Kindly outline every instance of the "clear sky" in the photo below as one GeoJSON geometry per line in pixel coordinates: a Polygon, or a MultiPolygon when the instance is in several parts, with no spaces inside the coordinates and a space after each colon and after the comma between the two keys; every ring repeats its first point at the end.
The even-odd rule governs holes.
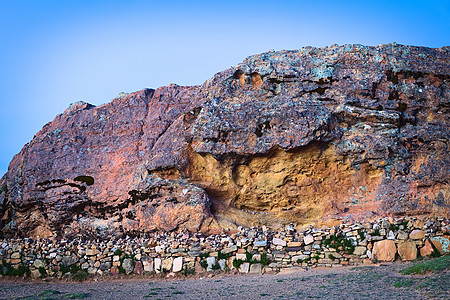
{"type": "Polygon", "coordinates": [[[285,1],[281,0],[237,1],[155,1],[33,0],[0,0],[0,177],[4,174],[11,159],[44,125],[66,109],[70,103],[82,100],[96,105],[109,102],[121,92],[131,92],[146,88],[155,88],[173,83],[184,85],[201,84],[217,72],[238,64],[247,56],[271,50],[295,49],[305,46],[321,46],[352,43],[371,45],[395,42],[403,44],[437,47],[450,46],[450,1],[398,1],[392,0],[360,1],[285,1]]]}

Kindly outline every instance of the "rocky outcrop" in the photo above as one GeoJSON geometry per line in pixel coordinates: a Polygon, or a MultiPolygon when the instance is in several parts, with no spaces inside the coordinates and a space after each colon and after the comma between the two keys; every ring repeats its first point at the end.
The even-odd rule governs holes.
{"type": "Polygon", "coordinates": [[[44,127],[14,158],[0,183],[1,227],[4,235],[48,236],[59,233],[71,236],[81,234],[97,235],[136,234],[159,230],[171,231],[184,228],[194,231],[212,231],[227,227],[265,225],[276,228],[288,223],[299,226],[316,223],[333,224],[349,220],[373,219],[377,217],[428,214],[447,216],[450,206],[449,167],[450,48],[435,49],[391,44],[374,47],[351,45],[318,48],[308,47],[293,51],[268,52],[250,57],[237,66],[217,74],[201,86],[189,87],[171,86],[121,95],[110,103],[97,107],[84,103],[76,103],[44,127]]]}

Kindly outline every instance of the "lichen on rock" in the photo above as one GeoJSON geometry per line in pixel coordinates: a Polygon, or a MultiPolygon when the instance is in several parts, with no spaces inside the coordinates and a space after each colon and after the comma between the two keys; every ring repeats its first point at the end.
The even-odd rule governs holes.
{"type": "Polygon", "coordinates": [[[438,49],[391,44],[374,47],[350,45],[271,52],[251,56],[237,66],[216,74],[201,86],[185,87],[174,85],[122,95],[109,103],[95,107],[86,103],[77,103],[46,125],[13,159],[6,174],[0,181],[0,209],[2,234],[8,236],[47,236],[59,234],[78,235],[88,232],[98,235],[140,234],[156,230],[212,231],[239,226],[265,225],[276,228],[288,223],[299,226],[383,217],[426,214],[448,216],[450,195],[449,146],[450,53],[448,46],[438,49]]]}

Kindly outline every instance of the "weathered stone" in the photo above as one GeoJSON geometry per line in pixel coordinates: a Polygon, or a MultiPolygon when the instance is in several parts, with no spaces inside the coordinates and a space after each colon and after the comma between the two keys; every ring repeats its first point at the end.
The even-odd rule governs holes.
{"type": "Polygon", "coordinates": [[[18,252],[14,252],[11,256],[11,259],[19,259],[21,256],[22,255],[18,252]]]}
{"type": "Polygon", "coordinates": [[[86,255],[91,256],[97,255],[99,251],[96,249],[87,249],[86,251],[86,255]]]}
{"type": "Polygon", "coordinates": [[[262,271],[263,267],[261,263],[254,263],[256,264],[251,264],[249,269],[249,273],[252,274],[258,274],[258,275],[262,274],[262,271]]]}
{"type": "MultiPolygon", "coordinates": [[[[168,231],[187,229],[193,232],[218,230],[235,222],[250,226],[262,221],[273,227],[281,220],[301,224],[314,223],[331,216],[337,220],[367,218],[369,211],[400,214],[414,214],[418,202],[422,214],[448,215],[449,210],[442,193],[436,193],[436,187],[446,190],[450,176],[447,141],[449,137],[448,84],[450,73],[450,54],[447,48],[436,49],[397,45],[363,46],[359,44],[321,48],[303,48],[296,51],[269,52],[252,56],[236,66],[217,74],[201,86],[187,87],[172,85],[155,90],[147,89],[115,98],[112,102],[96,107],[86,103],[75,103],[43,128],[12,160],[6,173],[0,180],[2,205],[0,213],[4,218],[1,230],[7,236],[49,237],[58,234],[101,238],[159,230],[168,231]],[[222,199],[215,212],[220,217],[213,219],[207,189],[220,192],[222,199]],[[359,189],[354,183],[365,183],[359,189]],[[74,218],[75,213],[85,217],[74,218]]],[[[388,229],[386,219],[382,225],[384,231],[388,229]]],[[[87,249],[86,253],[89,257],[94,251],[87,249]]]]}
{"type": "Polygon", "coordinates": [[[162,270],[162,262],[161,258],[155,258],[154,261],[155,272],[158,273],[160,273],[162,270]]]}
{"type": "Polygon", "coordinates": [[[434,251],[434,249],[432,244],[429,239],[426,239],[423,247],[420,248],[420,254],[422,257],[426,257],[431,255],[434,251]]]}
{"type": "Polygon", "coordinates": [[[446,236],[437,236],[435,237],[431,237],[430,239],[432,243],[440,254],[442,255],[445,254],[449,254],[450,250],[450,237],[446,236]]]}
{"type": "Polygon", "coordinates": [[[397,239],[402,240],[406,240],[408,237],[408,233],[407,233],[404,231],[400,230],[397,235],[397,239]]]}
{"type": "Polygon", "coordinates": [[[37,278],[41,277],[41,274],[39,270],[37,269],[33,269],[35,270],[31,270],[31,277],[33,278],[37,278]]]}
{"type": "Polygon", "coordinates": [[[122,267],[125,271],[126,274],[129,274],[133,272],[134,268],[134,264],[133,260],[129,258],[126,258],[123,260],[122,267]]]}
{"type": "Polygon", "coordinates": [[[238,259],[245,260],[246,258],[246,254],[244,253],[237,253],[236,255],[236,259],[238,259]]]}
{"type": "Polygon", "coordinates": [[[236,245],[233,245],[233,246],[225,248],[221,250],[221,253],[226,254],[231,253],[237,251],[237,249],[238,249],[236,245]]]}
{"type": "Polygon", "coordinates": [[[66,266],[70,266],[76,263],[77,261],[78,263],[78,260],[76,256],[63,256],[61,260],[61,263],[66,266]]]}
{"type": "Polygon", "coordinates": [[[280,246],[286,246],[287,242],[285,240],[278,238],[273,238],[272,243],[273,245],[280,246]]]}
{"type": "Polygon", "coordinates": [[[221,270],[224,271],[227,265],[226,263],[228,262],[224,259],[222,259],[218,261],[218,263],[220,267],[221,270]]]}
{"type": "Polygon", "coordinates": [[[242,273],[248,273],[250,268],[250,263],[246,262],[247,263],[242,263],[240,266],[239,271],[242,273]]]}
{"type": "Polygon", "coordinates": [[[143,263],[144,271],[146,272],[150,272],[154,271],[153,264],[153,260],[143,260],[142,263],[143,263]]]}
{"type": "Polygon", "coordinates": [[[119,270],[118,267],[114,266],[112,267],[111,267],[110,271],[111,275],[117,275],[119,274],[119,270]]]}
{"type": "Polygon", "coordinates": [[[396,246],[394,241],[390,240],[382,240],[374,243],[374,245],[372,255],[372,259],[375,259],[379,261],[394,261],[397,250],[396,246]]]}
{"type": "Polygon", "coordinates": [[[95,275],[97,273],[98,269],[93,267],[89,267],[87,270],[87,273],[90,275],[95,275]]]}
{"type": "Polygon", "coordinates": [[[417,247],[415,243],[416,242],[410,241],[406,242],[400,243],[397,245],[398,253],[399,255],[402,260],[406,261],[413,260],[417,258],[417,247]]]}
{"type": "Polygon", "coordinates": [[[173,260],[173,266],[172,271],[175,272],[180,272],[183,268],[183,259],[182,257],[178,257],[173,260]]]}
{"type": "Polygon", "coordinates": [[[45,266],[42,260],[38,259],[36,259],[33,264],[33,266],[37,269],[41,268],[39,267],[43,267],[45,266]]]}
{"type": "Polygon", "coordinates": [[[308,235],[304,237],[304,241],[305,245],[308,245],[313,243],[314,241],[314,237],[312,235],[308,235]]]}
{"type": "Polygon", "coordinates": [[[253,244],[255,247],[266,247],[267,245],[267,241],[265,240],[263,241],[254,241],[253,244]]]}
{"type": "Polygon", "coordinates": [[[213,270],[213,267],[216,263],[216,257],[208,257],[206,258],[207,266],[207,271],[209,272],[213,270]]]}
{"type": "Polygon", "coordinates": [[[353,254],[359,256],[361,256],[365,254],[367,250],[367,248],[366,247],[358,246],[356,247],[355,248],[353,254]]]}
{"type": "Polygon", "coordinates": [[[173,259],[172,257],[168,257],[168,258],[163,259],[161,264],[162,270],[163,271],[170,271],[172,269],[173,259]]]}
{"type": "Polygon", "coordinates": [[[143,269],[143,265],[141,261],[135,261],[134,266],[133,273],[138,274],[138,275],[143,274],[144,270],[143,269]]]}
{"type": "Polygon", "coordinates": [[[414,240],[419,240],[425,237],[425,234],[426,232],[422,230],[414,230],[410,233],[409,237],[414,240]]]}

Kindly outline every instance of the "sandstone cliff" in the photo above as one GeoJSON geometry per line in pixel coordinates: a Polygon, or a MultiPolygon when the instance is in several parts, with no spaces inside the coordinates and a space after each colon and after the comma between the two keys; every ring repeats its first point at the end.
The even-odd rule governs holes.
{"type": "Polygon", "coordinates": [[[13,159],[6,174],[0,181],[0,209],[2,234],[24,236],[79,235],[99,236],[142,233],[158,230],[177,230],[204,231],[263,224],[274,227],[291,222],[299,226],[316,223],[332,223],[344,220],[368,219],[386,216],[429,214],[447,216],[450,208],[449,165],[450,109],[450,47],[435,49],[392,44],[373,47],[350,45],[319,48],[308,47],[293,51],[268,52],[250,57],[236,67],[220,72],[201,86],[185,87],[174,85],[122,95],[107,104],[96,107],[82,102],[74,104],[48,124],[13,159]]]}

